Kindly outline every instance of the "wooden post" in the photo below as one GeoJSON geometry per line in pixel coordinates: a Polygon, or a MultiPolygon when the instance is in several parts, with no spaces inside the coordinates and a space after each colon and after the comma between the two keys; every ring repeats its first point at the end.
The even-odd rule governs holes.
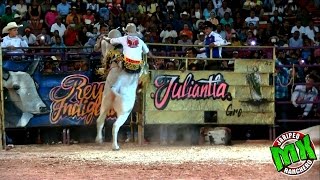
{"type": "MultiPolygon", "coordinates": [[[[5,130],[4,110],[4,103],[3,86],[3,78],[1,78],[0,77],[0,148],[3,149],[5,148],[6,141],[5,130]]],[[[3,67],[2,56],[2,50],[0,45],[0,71],[1,77],[2,77],[3,73],[2,69],[3,67]]]]}
{"type": "Polygon", "coordinates": [[[186,58],[185,65],[185,69],[187,72],[188,68],[188,58],[186,58]]]}
{"type": "Polygon", "coordinates": [[[274,125],[270,125],[269,128],[269,139],[270,141],[274,141],[275,137],[275,130],[276,126],[274,125]]]}
{"type": "MultiPolygon", "coordinates": [[[[134,143],[135,141],[135,137],[136,139],[134,129],[134,124],[135,124],[133,120],[133,114],[131,111],[130,118],[130,129],[131,137],[130,141],[134,143]]],[[[137,119],[136,120],[138,123],[137,119]]],[[[136,113],[138,113],[137,111],[136,113]]]]}
{"type": "Polygon", "coordinates": [[[143,90],[143,92],[139,95],[142,96],[140,100],[141,109],[140,108],[138,112],[137,110],[136,117],[138,128],[138,143],[139,145],[143,145],[144,139],[144,127],[145,109],[146,93],[145,94],[146,90],[146,88],[144,85],[143,90]]]}
{"type": "Polygon", "coordinates": [[[136,115],[136,117],[138,120],[139,121],[138,126],[138,143],[140,146],[143,145],[144,139],[144,117],[139,111],[136,115]]]}
{"type": "MultiPolygon", "coordinates": [[[[273,55],[272,60],[273,58],[273,64],[272,62],[273,66],[273,83],[274,93],[276,90],[275,91],[276,81],[277,79],[275,74],[276,62],[277,57],[276,56],[276,49],[277,48],[273,47],[273,55]]],[[[275,138],[276,132],[276,128],[275,130],[276,122],[276,115],[275,111],[276,105],[275,96],[273,96],[274,108],[273,115],[274,113],[274,119],[272,127],[271,132],[268,133],[272,133],[271,138],[270,140],[273,141],[276,137],[275,138]]]]}
{"type": "MultiPolygon", "coordinates": [[[[144,127],[145,107],[145,102],[146,98],[145,91],[146,93],[146,88],[144,85],[143,88],[142,92],[140,96],[142,96],[143,97],[138,97],[136,98],[141,98],[141,101],[139,102],[141,106],[141,110],[140,107],[136,114],[136,119],[138,127],[138,144],[141,145],[143,144],[144,140],[144,127]]],[[[147,64],[148,63],[148,59],[147,55],[144,55],[144,60],[147,64]]]]}
{"type": "Polygon", "coordinates": [[[66,128],[63,128],[62,133],[62,142],[63,144],[67,144],[67,132],[66,128]]]}

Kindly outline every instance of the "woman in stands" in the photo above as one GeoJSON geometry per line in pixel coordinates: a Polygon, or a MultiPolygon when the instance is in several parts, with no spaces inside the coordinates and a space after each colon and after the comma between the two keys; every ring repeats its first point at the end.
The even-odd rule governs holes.
{"type": "Polygon", "coordinates": [[[44,19],[45,18],[45,14],[51,9],[51,0],[44,0],[41,4],[41,19],[44,19]]]}
{"type": "Polygon", "coordinates": [[[28,11],[27,6],[24,0],[20,0],[19,2],[20,3],[16,5],[16,13],[18,13],[22,18],[23,19],[27,18],[26,17],[26,15],[28,11]]]}
{"type": "Polygon", "coordinates": [[[204,20],[205,19],[209,19],[210,17],[210,13],[213,12],[215,13],[215,10],[213,9],[213,5],[212,1],[209,1],[206,7],[203,11],[204,20]]]}
{"type": "Polygon", "coordinates": [[[41,29],[40,24],[41,8],[38,4],[36,0],[33,0],[31,6],[29,6],[29,10],[28,11],[30,17],[31,23],[31,27],[32,25],[33,29],[41,29]]]}

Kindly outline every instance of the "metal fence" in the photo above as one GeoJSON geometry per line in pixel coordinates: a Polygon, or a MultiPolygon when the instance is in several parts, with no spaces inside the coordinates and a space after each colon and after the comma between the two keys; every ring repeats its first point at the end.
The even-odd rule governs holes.
{"type": "MultiPolygon", "coordinates": [[[[82,60],[71,60],[73,56],[82,57],[84,61],[86,61],[88,68],[86,69],[82,69],[82,71],[90,72],[94,72],[95,70],[92,64],[99,64],[100,62],[101,53],[97,52],[93,52],[93,47],[70,47],[62,48],[40,47],[32,47],[28,48],[21,48],[26,52],[20,53],[11,54],[4,48],[0,50],[2,54],[0,62],[0,72],[2,75],[3,60],[22,61],[31,61],[38,60],[43,63],[48,62],[57,62],[57,61],[50,59],[51,56],[56,56],[60,57],[59,62],[61,64],[67,63],[78,62],[82,60]]],[[[277,57],[276,56],[277,51],[287,51],[301,49],[308,49],[312,51],[318,47],[289,48],[281,48],[270,46],[261,47],[257,46],[229,46],[227,47],[223,47],[223,52],[230,55],[234,51],[241,51],[246,52],[243,54],[247,54],[251,52],[260,50],[266,52],[267,56],[264,57],[265,60],[275,61],[277,57]]],[[[189,60],[198,58],[185,58],[185,51],[177,50],[178,51],[171,52],[155,51],[154,53],[158,59],[177,59],[182,61],[186,61],[185,64],[187,66],[189,60]]],[[[3,83],[2,78],[0,81],[1,89],[0,104],[1,102],[0,113],[0,131],[3,136],[4,132],[4,126],[3,83]]],[[[302,120],[298,119],[280,119],[276,120],[276,123],[289,122],[307,122],[307,121],[320,123],[320,118],[315,118],[313,119],[306,119],[302,120]]],[[[304,64],[293,64],[291,65],[277,65],[276,67],[282,68],[283,67],[295,68],[296,67],[307,67],[320,68],[320,64],[314,64],[310,65],[304,64]]],[[[178,47],[182,47],[180,44],[172,44],[152,43],[147,44],[151,47],[162,47],[167,46],[178,47]]],[[[215,61],[221,61],[236,60],[238,59],[226,58],[201,58],[202,60],[215,61]]],[[[278,104],[291,104],[291,101],[275,101],[276,105],[276,109],[278,104]]],[[[184,45],[183,47],[205,47],[200,45],[184,45]]],[[[61,71],[51,73],[74,73],[71,71],[61,71]]],[[[240,59],[244,61],[251,59],[250,57],[246,56],[240,59]]],[[[293,86],[306,84],[304,83],[293,83],[289,85],[293,86]]],[[[315,104],[320,104],[320,98],[316,99],[318,100],[311,102],[315,104]]],[[[0,142],[2,144],[5,139],[2,135],[0,142]]],[[[319,90],[319,83],[314,84],[319,90]]],[[[151,62],[151,59],[145,58],[146,61],[151,62]]],[[[275,134],[275,130],[273,126],[272,128],[273,134],[275,134]]],[[[209,55],[212,57],[212,54],[209,55]]],[[[275,82],[275,79],[272,81],[275,82]]]]}

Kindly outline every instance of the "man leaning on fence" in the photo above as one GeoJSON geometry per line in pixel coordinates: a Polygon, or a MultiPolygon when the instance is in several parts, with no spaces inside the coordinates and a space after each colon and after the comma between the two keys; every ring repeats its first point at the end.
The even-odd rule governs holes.
{"type": "MultiPolygon", "coordinates": [[[[230,43],[223,39],[220,35],[213,31],[217,30],[216,29],[216,26],[211,23],[212,22],[206,21],[204,24],[204,31],[206,36],[204,42],[204,44],[210,46],[205,49],[207,57],[214,58],[222,58],[222,48],[221,46],[230,44],[230,43]],[[213,50],[210,50],[211,49],[213,50]]],[[[214,66],[218,66],[216,65],[221,63],[214,63],[214,66]]]]}
{"type": "Polygon", "coordinates": [[[313,74],[311,73],[306,76],[305,81],[306,81],[305,85],[297,85],[295,88],[291,98],[292,103],[294,107],[292,108],[294,108],[292,112],[293,114],[298,113],[297,115],[299,119],[305,119],[313,116],[312,107],[313,107],[313,103],[316,98],[318,94],[318,90],[314,87],[314,83],[317,81],[317,77],[313,74]]]}

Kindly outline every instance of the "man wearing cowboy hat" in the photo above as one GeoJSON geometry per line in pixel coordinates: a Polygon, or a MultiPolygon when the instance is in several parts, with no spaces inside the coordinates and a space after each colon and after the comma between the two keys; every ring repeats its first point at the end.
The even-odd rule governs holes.
{"type": "MultiPolygon", "coordinates": [[[[123,48],[123,54],[124,56],[120,66],[122,69],[119,73],[116,80],[112,85],[110,94],[114,97],[112,104],[115,109],[122,109],[116,112],[118,116],[116,121],[113,125],[113,139],[114,137],[113,146],[113,150],[118,150],[120,149],[117,143],[117,134],[120,128],[125,122],[129,114],[132,110],[134,103],[136,99],[136,94],[139,82],[142,60],[142,53],[147,54],[152,58],[155,58],[143,40],[136,36],[137,32],[136,26],[132,23],[128,23],[125,30],[127,35],[121,37],[113,38],[106,38],[112,45],[121,44],[123,48]]],[[[145,74],[144,70],[142,74],[145,74]]]]}
{"type": "MultiPolygon", "coordinates": [[[[153,55],[147,46],[144,42],[144,41],[139,38],[139,34],[136,27],[134,23],[128,23],[125,29],[126,35],[122,37],[114,38],[108,38],[108,42],[109,40],[111,44],[121,44],[123,47],[123,51],[125,63],[130,64],[134,64],[133,66],[137,65],[141,65],[140,64],[142,60],[142,53],[147,54],[152,57],[153,57],[153,55]]],[[[133,73],[136,72],[140,71],[139,67],[138,66],[134,67],[139,69],[131,69],[133,73]]],[[[130,72],[130,69],[126,69],[129,70],[130,72]]]]}
{"type": "Polygon", "coordinates": [[[198,19],[196,22],[194,30],[199,31],[197,32],[201,32],[204,31],[203,27],[203,23],[206,21],[202,19],[198,19]]]}
{"type": "Polygon", "coordinates": [[[136,36],[140,38],[143,38],[143,34],[139,31],[137,31],[136,25],[133,23],[128,23],[128,24],[125,29],[123,26],[123,29],[122,29],[125,34],[131,36],[136,36]]]}
{"type": "Polygon", "coordinates": [[[18,30],[18,34],[23,35],[24,35],[25,30],[30,24],[26,21],[21,19],[23,18],[18,14],[15,14],[14,17],[15,22],[16,22],[19,27],[18,30]]]}
{"type": "Polygon", "coordinates": [[[184,12],[180,13],[180,18],[189,18],[189,13],[186,11],[182,11],[184,12]]]}
{"type": "Polygon", "coordinates": [[[168,19],[170,18],[170,14],[174,15],[172,16],[174,19],[178,19],[179,18],[179,14],[175,11],[175,5],[173,1],[168,1],[167,5],[166,6],[166,11],[164,11],[164,14],[167,20],[168,19]]]}
{"type": "MultiPolygon", "coordinates": [[[[144,42],[144,41],[137,37],[137,32],[135,24],[131,23],[128,23],[125,30],[127,35],[123,36],[124,37],[112,38],[107,38],[107,41],[114,45],[121,44],[123,48],[123,54],[124,56],[122,65],[124,70],[125,71],[122,72],[132,74],[135,78],[131,81],[138,82],[140,70],[141,70],[140,66],[142,63],[142,53],[147,54],[152,58],[154,58],[154,56],[147,46],[144,42]]],[[[121,84],[123,83],[120,77],[115,84],[113,88],[113,89],[116,93],[120,88],[121,84]]]]}
{"type": "MultiPolygon", "coordinates": [[[[197,38],[198,38],[194,43],[194,45],[204,45],[205,34],[202,32],[201,32],[197,34],[197,38]]],[[[201,47],[201,48],[198,47],[197,49],[199,52],[196,57],[199,58],[207,58],[205,50],[206,49],[201,47]]],[[[205,65],[207,65],[207,60],[204,60],[205,65]]]]}
{"type": "Polygon", "coordinates": [[[18,26],[16,22],[10,22],[3,28],[2,33],[8,33],[8,35],[3,38],[3,42],[1,43],[1,47],[3,48],[7,48],[8,52],[13,53],[22,53],[25,52],[21,49],[17,49],[17,48],[22,47],[28,47],[28,46],[27,42],[20,37],[18,35],[18,28],[21,26],[18,26]]]}
{"type": "Polygon", "coordinates": [[[189,13],[188,14],[185,10],[184,12],[180,14],[181,19],[180,19],[178,24],[174,25],[177,26],[179,32],[180,31],[184,29],[184,25],[187,24],[190,29],[192,28],[192,24],[190,20],[189,19],[190,16],[189,13]]]}

